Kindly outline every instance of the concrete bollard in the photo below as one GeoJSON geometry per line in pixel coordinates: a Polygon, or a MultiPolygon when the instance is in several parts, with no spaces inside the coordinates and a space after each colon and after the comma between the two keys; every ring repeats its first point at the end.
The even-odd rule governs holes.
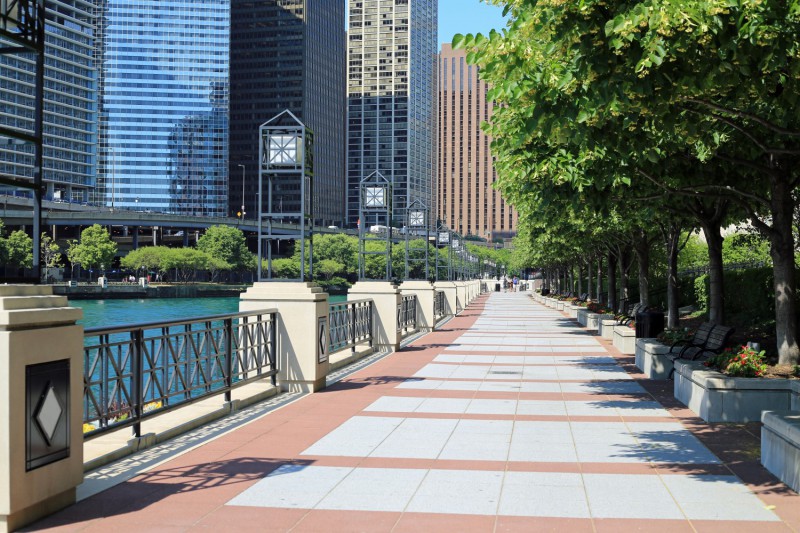
{"type": "Polygon", "coordinates": [[[397,285],[387,281],[359,281],[348,290],[348,300],[372,299],[374,303],[373,316],[373,346],[377,349],[393,351],[399,350],[402,337],[398,329],[397,309],[401,302],[401,292],[397,285]]]}
{"type": "Polygon", "coordinates": [[[431,282],[422,280],[406,280],[400,285],[401,295],[416,295],[417,299],[417,329],[421,331],[433,331],[435,326],[435,288],[431,282]]]}
{"type": "Polygon", "coordinates": [[[83,481],[83,438],[82,427],[83,385],[83,327],[75,324],[82,316],[82,310],[68,307],[66,296],[52,296],[52,287],[40,286],[0,285],[0,533],[12,531],[74,503],[76,487],[83,481]]]}
{"type": "Polygon", "coordinates": [[[240,311],[250,311],[274,308],[278,310],[277,326],[278,362],[279,373],[277,377],[279,387],[283,391],[315,392],[325,388],[326,378],[329,371],[328,350],[329,341],[328,320],[329,310],[328,295],[321,287],[309,282],[286,282],[275,281],[256,283],[241,295],[240,311]]]}

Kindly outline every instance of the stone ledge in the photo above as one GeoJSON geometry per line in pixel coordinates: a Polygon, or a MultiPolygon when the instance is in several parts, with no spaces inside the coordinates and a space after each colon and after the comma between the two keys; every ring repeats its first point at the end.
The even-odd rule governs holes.
{"type": "Polygon", "coordinates": [[[761,419],[763,423],[761,430],[761,464],[769,471],[797,492],[800,488],[800,411],[763,411],[761,419]]]}
{"type": "Polygon", "coordinates": [[[669,378],[669,375],[673,367],[671,359],[666,355],[670,353],[670,347],[653,338],[639,338],[636,340],[635,359],[635,365],[650,379],[664,380],[669,378]]]}

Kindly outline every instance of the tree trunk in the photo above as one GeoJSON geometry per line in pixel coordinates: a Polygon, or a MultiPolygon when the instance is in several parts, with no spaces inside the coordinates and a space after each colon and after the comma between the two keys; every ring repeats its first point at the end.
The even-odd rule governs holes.
{"type": "Polygon", "coordinates": [[[610,250],[607,255],[607,277],[608,281],[607,294],[607,303],[609,308],[615,312],[618,310],[617,287],[616,281],[617,279],[617,257],[610,250]]]}
{"type": "Polygon", "coordinates": [[[771,202],[772,230],[770,234],[771,249],[770,251],[773,263],[776,324],[776,337],[780,364],[797,364],[800,357],[797,335],[797,315],[794,246],[792,222],[794,206],[788,176],[775,175],[771,178],[772,194],[771,202]]]}
{"type": "Polygon", "coordinates": [[[619,312],[625,312],[629,303],[630,287],[629,269],[631,265],[631,258],[632,254],[630,246],[621,247],[620,249],[618,265],[620,280],[620,304],[619,312]]]}
{"type": "Polygon", "coordinates": [[[724,324],[724,268],[722,254],[722,250],[723,238],[721,234],[721,221],[715,218],[711,220],[702,220],[700,221],[708,247],[709,263],[709,283],[708,306],[708,318],[710,322],[718,324],[724,324]]]}
{"type": "Polygon", "coordinates": [[[679,304],[678,277],[678,259],[681,231],[681,226],[678,224],[671,224],[667,230],[666,235],[667,261],[668,265],[667,274],[667,328],[677,328],[679,321],[679,304]]]}
{"type": "Polygon", "coordinates": [[[596,289],[595,294],[597,298],[598,302],[602,304],[602,259],[602,255],[598,255],[597,259],[596,282],[596,289]]]}
{"type": "Polygon", "coordinates": [[[650,253],[650,247],[645,229],[637,228],[634,232],[634,237],[633,241],[635,254],[637,259],[638,267],[639,295],[639,302],[646,307],[649,305],[649,275],[650,253]]]}
{"type": "Polygon", "coordinates": [[[577,288],[577,292],[576,296],[582,295],[583,291],[583,263],[579,259],[578,265],[577,288]]]}
{"type": "Polygon", "coordinates": [[[593,289],[592,276],[593,272],[592,271],[593,264],[591,258],[587,263],[587,296],[589,300],[593,300],[593,289]]]}

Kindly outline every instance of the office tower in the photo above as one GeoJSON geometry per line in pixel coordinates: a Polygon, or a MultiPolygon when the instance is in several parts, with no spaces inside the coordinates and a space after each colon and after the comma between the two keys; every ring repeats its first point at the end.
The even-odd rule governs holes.
{"type": "Polygon", "coordinates": [[[490,149],[490,139],[480,128],[481,123],[490,120],[493,103],[487,99],[487,84],[480,79],[477,66],[467,64],[465,50],[453,50],[450,44],[443,44],[439,60],[439,121],[438,217],[451,228],[464,235],[472,235],[490,240],[512,237],[516,232],[517,212],[501,198],[500,192],[493,189],[496,176],[490,149]]]}
{"type": "Polygon", "coordinates": [[[102,0],[98,18],[100,43],[96,51],[100,69],[99,201],[111,207],[203,216],[223,216],[228,214],[228,131],[227,127],[230,6],[228,0],[102,0]]]}
{"type": "MultiPolygon", "coordinates": [[[[92,54],[95,38],[94,2],[79,0],[49,1],[45,1],[45,59],[42,181],[45,188],[43,198],[48,199],[59,199],[83,202],[87,200],[95,182],[96,161],[95,146],[97,137],[96,120],[97,77],[92,54]]],[[[34,126],[35,68],[35,54],[0,54],[0,127],[32,134],[34,126]]],[[[0,175],[12,178],[33,178],[34,153],[33,145],[10,142],[10,138],[0,136],[0,175]]],[[[8,45],[0,39],[0,48],[8,45]]]]}
{"type": "MultiPolygon", "coordinates": [[[[345,0],[231,0],[230,173],[230,211],[234,216],[245,204],[246,218],[255,218],[257,214],[259,127],[285,110],[289,111],[314,132],[314,218],[319,225],[340,225],[344,217],[345,127],[345,0]]],[[[274,198],[274,211],[299,211],[299,189],[283,185],[274,198]]]]}
{"type": "Polygon", "coordinates": [[[407,205],[419,199],[435,214],[436,130],[437,0],[350,0],[348,43],[348,160],[347,177],[348,224],[353,226],[358,222],[360,181],[377,171],[393,184],[393,213],[395,225],[402,225],[407,205]]]}

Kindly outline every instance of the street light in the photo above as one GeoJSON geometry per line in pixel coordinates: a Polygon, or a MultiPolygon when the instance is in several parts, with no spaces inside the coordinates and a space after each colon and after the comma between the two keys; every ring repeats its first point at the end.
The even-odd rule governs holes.
{"type": "Polygon", "coordinates": [[[241,167],[242,171],[242,195],[241,216],[241,220],[243,221],[245,214],[245,164],[239,164],[236,166],[241,167]]]}

